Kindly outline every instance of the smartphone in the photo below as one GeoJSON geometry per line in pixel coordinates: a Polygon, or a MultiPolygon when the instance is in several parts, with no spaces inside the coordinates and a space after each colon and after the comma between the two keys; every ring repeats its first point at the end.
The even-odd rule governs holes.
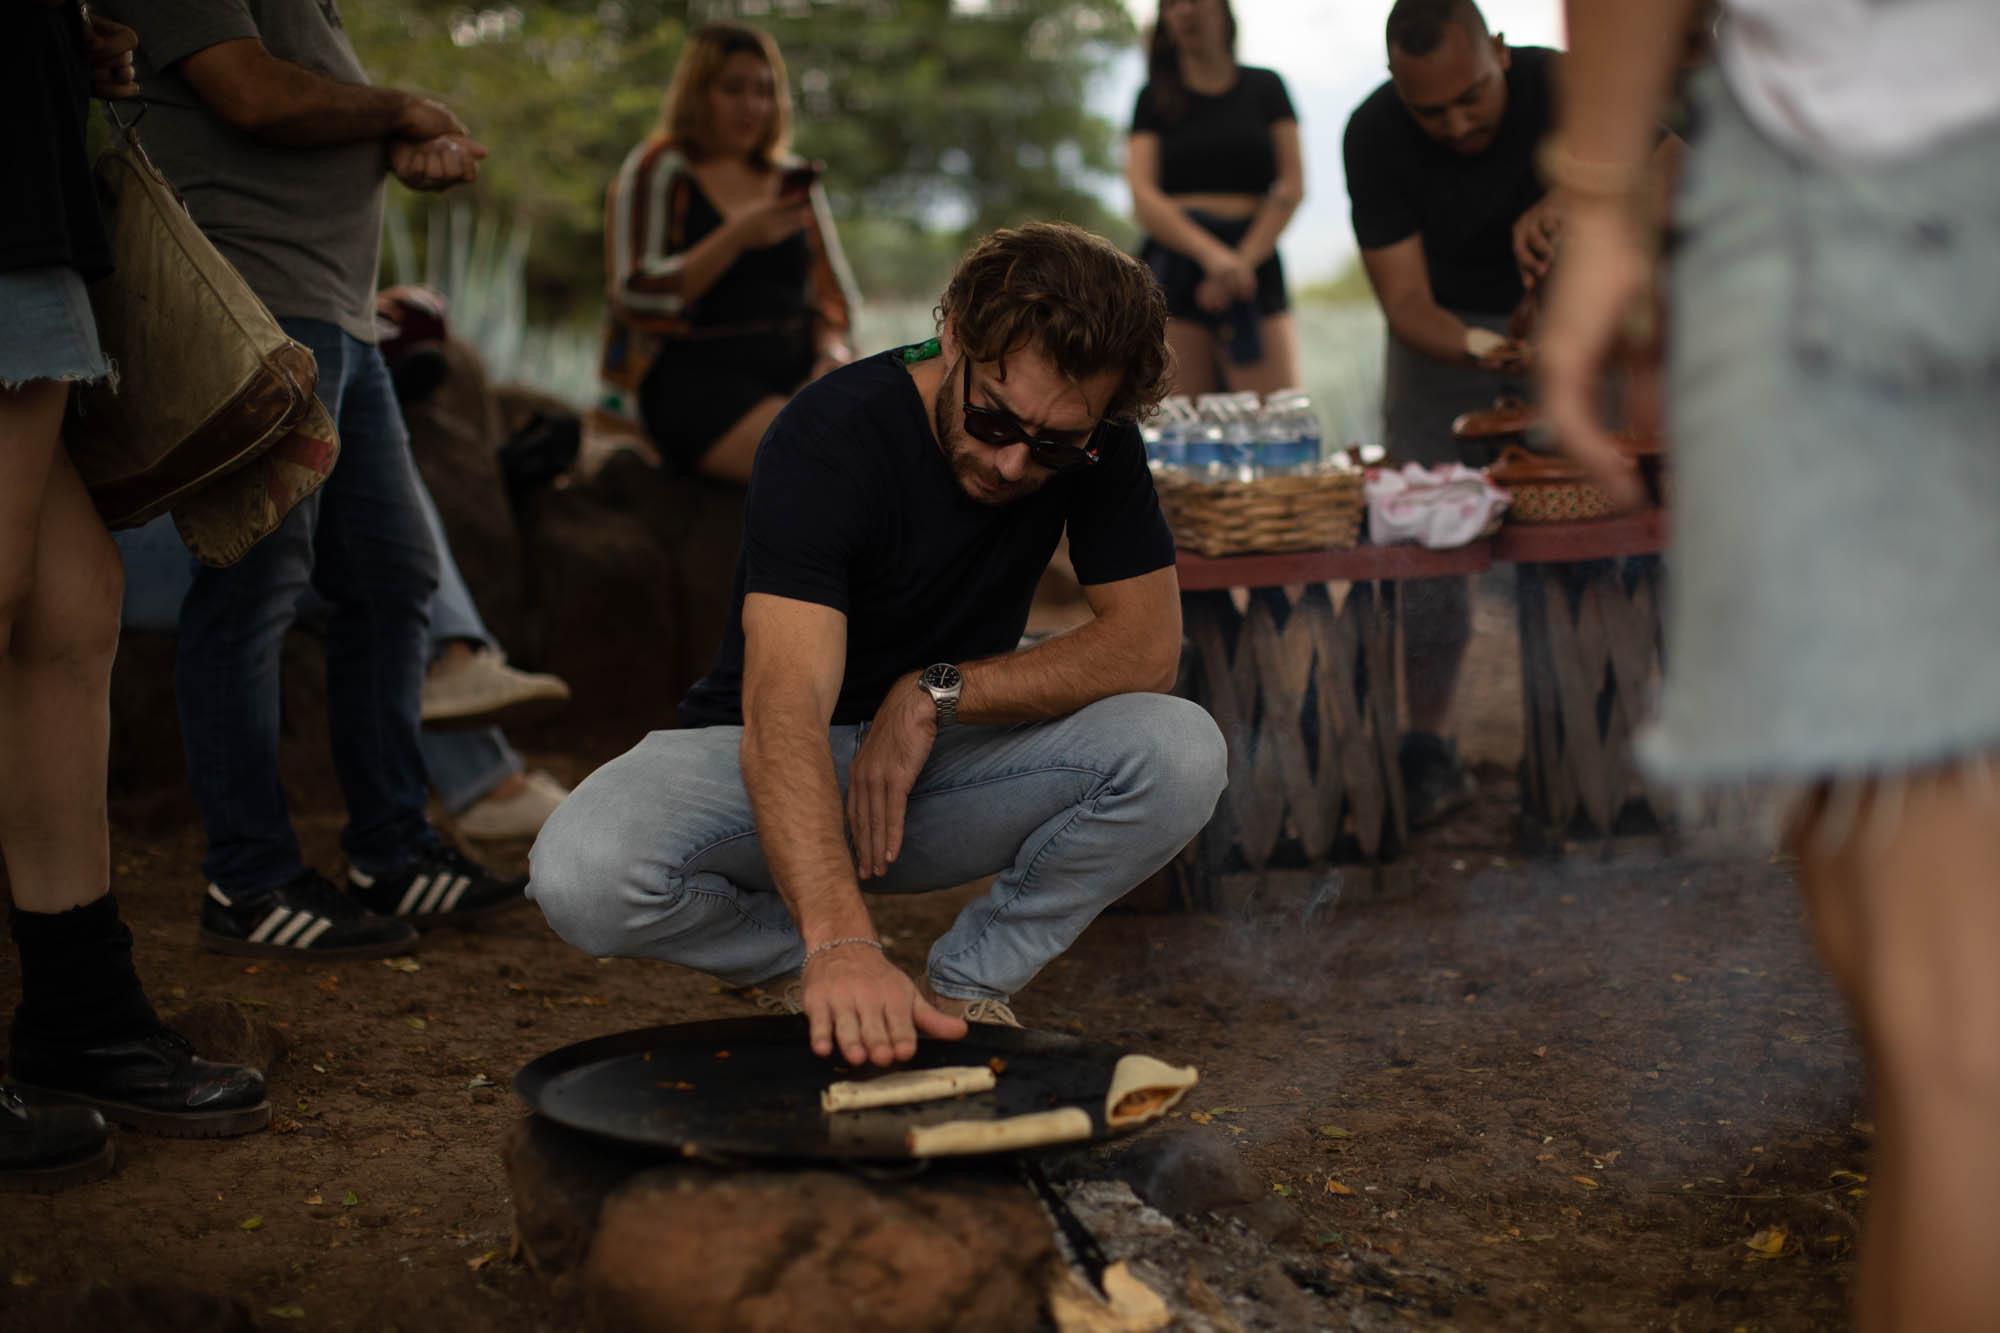
{"type": "Polygon", "coordinates": [[[821,165],[815,162],[806,162],[785,169],[780,178],[778,189],[779,196],[783,198],[804,198],[810,191],[821,173],[821,165]]]}

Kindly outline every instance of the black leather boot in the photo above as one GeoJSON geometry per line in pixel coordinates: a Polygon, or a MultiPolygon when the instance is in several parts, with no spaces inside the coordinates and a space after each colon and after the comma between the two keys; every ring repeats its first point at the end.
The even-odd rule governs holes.
{"type": "Polygon", "coordinates": [[[8,1091],[0,1088],[0,1191],[45,1193],[101,1177],[112,1170],[114,1153],[105,1121],[96,1111],[78,1107],[34,1107],[8,1091]]]}
{"type": "Polygon", "coordinates": [[[252,1067],[213,1063],[196,1055],[187,1039],[163,1025],[135,1038],[84,1046],[44,1041],[16,1026],[8,1066],[8,1084],[27,1101],[39,1105],[70,1105],[91,1108],[113,1123],[143,1132],[181,1138],[218,1138],[246,1134],[267,1128],[271,1117],[262,1074],[252,1067]]]}

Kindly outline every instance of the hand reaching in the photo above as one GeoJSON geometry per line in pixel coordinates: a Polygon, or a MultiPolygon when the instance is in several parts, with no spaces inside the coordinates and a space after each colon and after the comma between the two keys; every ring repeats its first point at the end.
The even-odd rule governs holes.
{"type": "MultiPolygon", "coordinates": [[[[1541,402],[1558,443],[1614,500],[1627,507],[1641,505],[1646,497],[1634,463],[1613,442],[1599,416],[1603,370],[1624,339],[1632,314],[1648,299],[1651,258],[1623,201],[1609,200],[1573,210],[1566,232],[1564,265],[1555,277],[1543,317],[1538,356],[1541,402]]],[[[1633,349],[1642,368],[1658,359],[1658,341],[1647,338],[1645,346],[1633,349]]]]}
{"type": "Polygon", "coordinates": [[[870,726],[849,772],[847,810],[859,877],[863,879],[883,877],[901,849],[908,796],[930,754],[937,732],[935,705],[911,675],[903,677],[893,685],[870,726]]]}
{"type": "Polygon", "coordinates": [[[392,171],[403,184],[412,190],[437,191],[475,180],[478,174],[478,163],[489,154],[484,146],[462,134],[447,134],[420,141],[398,140],[390,144],[390,163],[392,171]]]}
{"type": "Polygon", "coordinates": [[[1512,229],[1513,250],[1524,286],[1531,291],[1547,277],[1555,256],[1557,242],[1561,234],[1563,218],[1555,193],[1551,192],[1516,219],[1512,229]]]}
{"type": "Polygon", "coordinates": [[[731,225],[736,229],[746,249],[761,249],[776,245],[803,231],[814,220],[810,202],[795,196],[787,197],[781,195],[760,203],[733,219],[731,225]]]}
{"type": "Polygon", "coordinates": [[[812,1050],[821,1057],[831,1056],[836,1045],[847,1064],[885,1066],[910,1059],[916,1052],[919,1031],[930,1037],[957,1041],[967,1034],[964,1020],[944,1015],[924,998],[910,978],[873,947],[853,943],[821,954],[803,970],[803,1006],[809,1022],[812,1050]]]}

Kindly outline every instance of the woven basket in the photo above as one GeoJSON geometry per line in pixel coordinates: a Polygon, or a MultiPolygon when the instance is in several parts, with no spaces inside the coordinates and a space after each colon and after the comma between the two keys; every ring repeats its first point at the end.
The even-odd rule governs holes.
{"type": "Polygon", "coordinates": [[[1508,489],[1512,501],[1505,516],[1508,521],[1520,523],[1548,523],[1584,520],[1609,516],[1618,511],[1609,496],[1596,486],[1582,482],[1549,482],[1510,485],[1508,489]]]}
{"type": "Polygon", "coordinates": [[[1212,480],[1170,470],[1157,474],[1156,483],[1163,509],[1179,547],[1212,557],[1234,554],[1351,548],[1358,543],[1365,504],[1362,473],[1350,470],[1331,470],[1245,480],[1212,480]]]}

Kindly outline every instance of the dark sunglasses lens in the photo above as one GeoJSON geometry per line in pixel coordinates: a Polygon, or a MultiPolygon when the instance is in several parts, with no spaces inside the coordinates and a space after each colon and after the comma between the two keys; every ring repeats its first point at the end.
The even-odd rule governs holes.
{"type": "Polygon", "coordinates": [[[973,405],[968,405],[964,412],[963,421],[966,432],[983,443],[998,446],[1010,445],[1022,439],[1019,427],[1012,420],[973,405]]]}

